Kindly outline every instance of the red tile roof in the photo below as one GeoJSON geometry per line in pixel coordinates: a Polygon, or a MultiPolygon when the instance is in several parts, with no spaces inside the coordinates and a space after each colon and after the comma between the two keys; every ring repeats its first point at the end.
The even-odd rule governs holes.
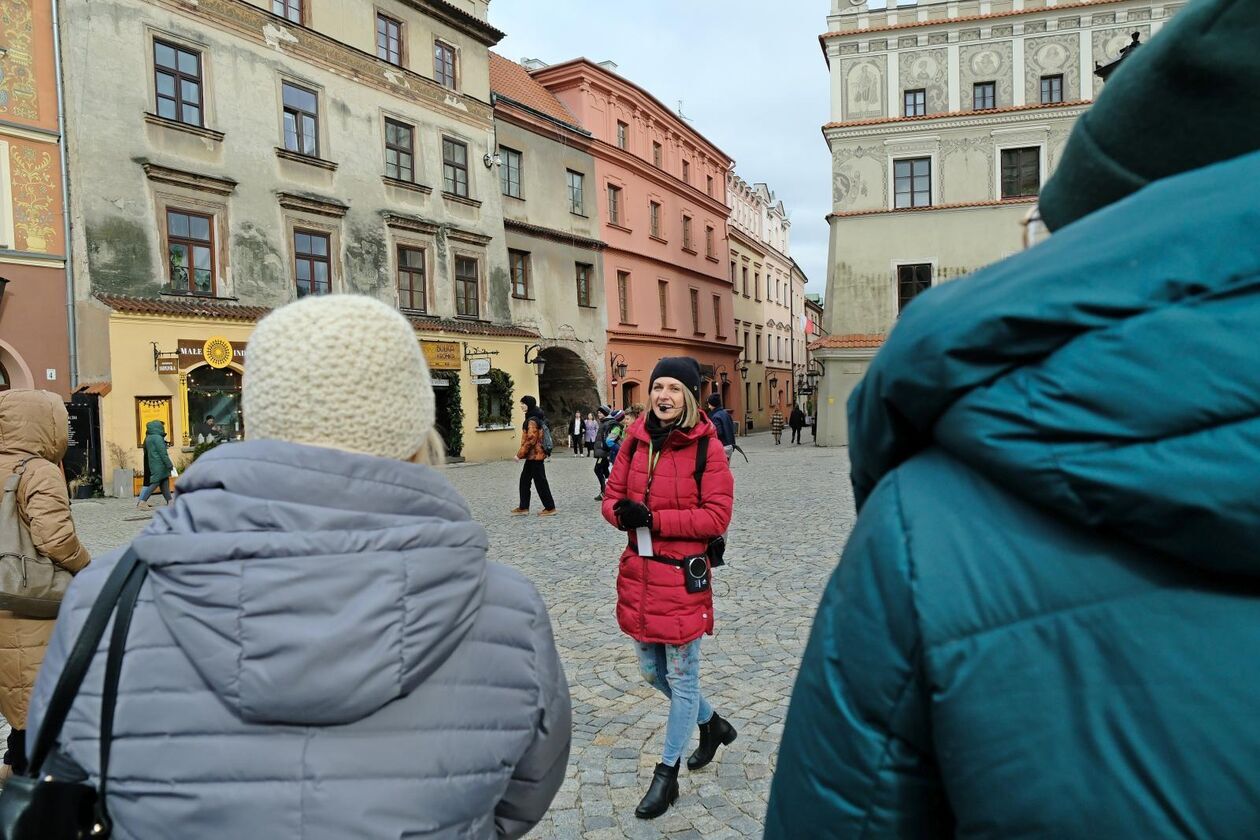
{"type": "Polygon", "coordinates": [[[981,201],[931,205],[918,207],[898,208],[884,208],[835,212],[828,214],[827,219],[852,217],[882,214],[923,212],[935,210],[960,209],[1028,204],[1034,204],[1038,201],[1036,196],[1004,199],[999,201],[981,201]]]}
{"type": "Polygon", "coordinates": [[[501,337],[537,338],[541,335],[537,331],[513,325],[505,325],[473,320],[446,319],[434,318],[404,313],[415,329],[426,331],[439,331],[462,334],[501,337]]]}
{"type": "Polygon", "coordinates": [[[844,335],[830,335],[808,345],[808,350],[851,348],[880,348],[887,337],[883,334],[846,334],[844,335]]]}
{"type": "Polygon", "coordinates": [[[1120,2],[1120,0],[1082,0],[1082,2],[1069,3],[1010,11],[921,21],[917,20],[904,23],[876,27],[829,31],[819,36],[820,41],[837,37],[922,27],[943,25],[975,21],[984,21],[1007,17],[1049,12],[1054,13],[1120,2]]]}
{"type": "Polygon", "coordinates": [[[490,82],[492,93],[541,113],[572,127],[581,129],[576,119],[563,104],[549,91],[532,77],[523,66],[490,50],[490,82]]]}
{"type": "Polygon", "coordinates": [[[1045,109],[1076,107],[1092,104],[1092,100],[1075,100],[1073,101],[1047,104],[1039,103],[980,110],[970,110],[938,113],[918,116],[904,116],[884,117],[828,123],[824,125],[823,129],[856,127],[891,123],[916,122],[939,119],[967,117],[1045,109]]]}
{"type": "Polygon", "coordinates": [[[110,381],[83,383],[76,389],[75,394],[82,395],[89,395],[106,396],[112,391],[112,385],[110,381]]]}

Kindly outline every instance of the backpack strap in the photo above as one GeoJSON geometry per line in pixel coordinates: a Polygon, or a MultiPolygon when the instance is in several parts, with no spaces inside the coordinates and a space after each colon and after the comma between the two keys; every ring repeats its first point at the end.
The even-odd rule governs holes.
{"type": "Polygon", "coordinates": [[[702,479],[707,466],[707,457],[709,440],[707,436],[699,442],[696,455],[694,478],[697,490],[697,494],[698,500],[701,495],[702,489],[702,479]]]}

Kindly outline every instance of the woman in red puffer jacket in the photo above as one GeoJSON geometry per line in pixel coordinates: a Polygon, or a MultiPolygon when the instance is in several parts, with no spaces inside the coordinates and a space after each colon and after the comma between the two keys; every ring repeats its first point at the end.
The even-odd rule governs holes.
{"type": "Polygon", "coordinates": [[[683,357],[662,358],[652,373],[647,414],[629,428],[607,484],[601,512],[609,522],[628,533],[628,544],[621,557],[617,587],[617,615],[620,628],[635,640],[643,678],[671,700],[662,761],[656,767],[651,786],[635,812],[638,818],[651,819],[663,814],[678,796],[677,778],[681,756],[690,739],[693,726],[700,726],[700,746],[688,759],[689,770],[696,770],[711,762],[720,745],[733,743],[737,731],[713,710],[699,689],[700,638],[714,629],[714,615],[707,559],[693,560],[691,573],[684,571],[685,560],[703,557],[710,541],[726,533],[732,514],[734,480],[714,426],[699,409],[700,370],[696,360],[683,357]],[[701,446],[707,449],[703,475],[697,483],[697,454],[701,446]]]}

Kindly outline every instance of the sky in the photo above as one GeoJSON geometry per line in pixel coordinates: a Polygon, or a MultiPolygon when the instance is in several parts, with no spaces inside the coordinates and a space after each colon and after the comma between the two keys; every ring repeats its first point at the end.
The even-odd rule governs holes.
{"type": "Polygon", "coordinates": [[[820,127],[829,120],[829,76],[817,38],[826,28],[829,0],[586,0],[490,0],[490,22],[507,34],[494,50],[511,59],[536,58],[551,64],[582,56],[597,61],[612,60],[618,64],[617,72],[645,89],[675,111],[681,99],[683,113],[697,130],[736,161],[736,172],[748,183],[765,182],[783,202],[791,218],[791,253],[809,279],[808,292],[825,291],[831,163],[820,127]]]}

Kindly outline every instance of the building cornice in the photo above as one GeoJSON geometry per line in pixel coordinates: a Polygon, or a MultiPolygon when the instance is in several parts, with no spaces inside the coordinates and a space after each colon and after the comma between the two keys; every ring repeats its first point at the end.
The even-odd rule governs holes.
{"type": "Polygon", "coordinates": [[[827,215],[826,220],[831,221],[837,219],[890,214],[915,214],[954,210],[976,209],[1035,204],[1037,200],[1037,196],[1030,196],[993,201],[963,202],[958,203],[940,204],[909,208],[876,208],[861,210],[834,212],[827,215]]]}
{"type": "MultiPolygon", "coordinates": [[[[628,332],[609,328],[607,332],[609,342],[616,340],[632,343],[657,344],[664,343],[684,347],[696,347],[726,351],[739,351],[743,349],[734,342],[734,337],[728,342],[724,342],[692,336],[677,336],[665,334],[634,332],[628,332]]],[[[627,377],[626,381],[633,381],[633,377],[627,377]]]]}
{"type": "MultiPolygon", "coordinates": [[[[439,112],[448,117],[483,128],[491,125],[493,114],[490,104],[469,95],[450,90],[411,70],[393,65],[317,31],[288,21],[244,0],[198,0],[194,4],[181,0],[150,0],[164,8],[231,32],[254,43],[318,66],[352,81],[377,89],[394,97],[439,112]]],[[[406,0],[410,3],[432,4],[439,0],[406,0]]]]}
{"type": "Polygon", "coordinates": [[[913,132],[934,131],[991,126],[998,126],[1041,121],[1050,118],[1075,120],[1087,111],[1092,101],[1083,100],[1075,102],[1025,106],[1003,109],[941,113],[927,117],[894,118],[826,124],[822,130],[827,143],[838,140],[913,132]]]}
{"type": "Polygon", "coordinates": [[[747,249],[752,250],[763,259],[767,256],[767,250],[765,244],[758,239],[751,236],[742,229],[737,227],[733,224],[728,224],[728,238],[736,240],[747,249]]]}
{"type": "Polygon", "coordinates": [[[592,138],[590,152],[605,161],[632,170],[637,174],[682,198],[690,201],[699,206],[707,206],[716,217],[724,220],[730,217],[731,209],[719,199],[682,180],[629,152],[597,138],[592,138]]]}
{"type": "MultiPolygon", "coordinates": [[[[619,247],[605,242],[605,250],[612,254],[622,254],[663,266],[682,276],[690,276],[717,284],[729,289],[734,285],[724,271],[721,275],[705,273],[680,264],[674,261],[639,251],[619,247]]],[[[717,265],[721,265],[722,261],[718,260],[717,265]]]]}
{"type": "MultiPolygon", "coordinates": [[[[1012,114],[1024,114],[1028,112],[1043,112],[1058,109],[1078,109],[1082,113],[1091,104],[1093,100],[1075,100],[1070,102],[1052,103],[1040,103],[981,110],[966,110],[907,117],[903,116],[885,117],[827,123],[822,128],[825,134],[831,135],[832,131],[871,126],[920,124],[929,123],[933,129],[955,126],[939,124],[938,120],[966,121],[959,125],[982,125],[994,122],[993,117],[1002,117],[1012,114]]],[[[1077,112],[1070,115],[1077,116],[1077,112]]]]}
{"type": "Polygon", "coordinates": [[[511,231],[556,242],[598,251],[605,249],[606,245],[601,241],[590,237],[549,228],[508,218],[503,218],[505,230],[511,231]]]}
{"type": "Polygon", "coordinates": [[[505,33],[495,27],[458,7],[443,0],[400,0],[403,4],[432,17],[487,46],[494,46],[505,37],[505,33]]]}
{"type": "MultiPolygon", "coordinates": [[[[1048,13],[1053,14],[1080,9],[1126,2],[1129,0],[1082,0],[1076,2],[1040,6],[1001,12],[926,20],[917,20],[882,26],[829,31],[818,36],[825,52],[826,42],[852,36],[863,36],[867,34],[927,27],[937,27],[950,25],[1048,13]]],[[[916,7],[910,6],[909,11],[915,11],[916,7]]]]}
{"type": "Polygon", "coordinates": [[[505,121],[558,142],[563,142],[587,150],[592,136],[590,132],[574,124],[567,123],[520,102],[498,93],[492,93],[495,119],[505,121]]]}

